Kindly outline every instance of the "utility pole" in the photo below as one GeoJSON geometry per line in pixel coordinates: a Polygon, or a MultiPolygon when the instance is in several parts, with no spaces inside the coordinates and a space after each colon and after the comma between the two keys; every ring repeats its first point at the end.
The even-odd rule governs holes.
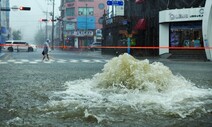
{"type": "Polygon", "coordinates": [[[85,31],[86,35],[85,33],[86,38],[86,44],[85,42],[86,46],[88,42],[87,41],[88,40],[87,37],[88,30],[87,25],[87,2],[86,5],[86,33],[85,31]]]}
{"type": "Polygon", "coordinates": [[[54,50],[54,20],[55,22],[54,17],[54,12],[55,0],[53,0],[53,6],[52,19],[52,50],[54,50]]]}
{"type": "MultiPolygon", "coordinates": [[[[48,28],[47,23],[49,22],[45,21],[45,38],[47,41],[48,37],[48,28]]],[[[46,17],[46,21],[48,17],[48,11],[44,11],[43,13],[45,13],[46,17]]]]}

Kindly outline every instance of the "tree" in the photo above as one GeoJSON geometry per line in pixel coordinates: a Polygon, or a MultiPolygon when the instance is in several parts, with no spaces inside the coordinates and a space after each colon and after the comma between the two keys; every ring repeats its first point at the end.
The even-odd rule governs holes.
{"type": "Polygon", "coordinates": [[[20,30],[14,30],[12,34],[13,35],[13,39],[16,40],[21,40],[22,38],[22,34],[20,30]]]}
{"type": "Polygon", "coordinates": [[[37,45],[42,45],[45,41],[45,32],[41,29],[39,30],[38,31],[36,34],[34,39],[37,45]]]}

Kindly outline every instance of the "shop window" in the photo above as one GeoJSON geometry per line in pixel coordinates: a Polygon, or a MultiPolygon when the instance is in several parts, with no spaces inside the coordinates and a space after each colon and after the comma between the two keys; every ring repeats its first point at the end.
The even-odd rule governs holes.
{"type": "Polygon", "coordinates": [[[184,22],[182,23],[171,23],[170,26],[170,46],[173,47],[201,47],[203,46],[202,33],[202,22],[184,22]]]}

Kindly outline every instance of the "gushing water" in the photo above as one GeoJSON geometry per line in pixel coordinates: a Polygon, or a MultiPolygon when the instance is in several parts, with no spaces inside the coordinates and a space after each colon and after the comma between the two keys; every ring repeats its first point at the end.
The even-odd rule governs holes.
{"type": "Polygon", "coordinates": [[[130,116],[133,119],[141,119],[147,116],[156,116],[185,118],[189,116],[195,117],[207,113],[211,113],[211,107],[206,105],[211,105],[212,89],[202,89],[195,86],[195,84],[187,80],[183,77],[179,75],[174,75],[168,67],[159,62],[155,62],[151,63],[147,60],[140,61],[127,54],[123,54],[110,60],[109,62],[105,64],[101,73],[94,75],[92,79],[84,79],[72,81],[67,81],[65,84],[67,90],[59,92],[54,92],[51,99],[45,107],[46,115],[50,112],[56,114],[60,117],[65,119],[72,118],[77,118],[93,120],[99,123],[103,121],[123,121],[127,119],[130,121],[130,116]]]}

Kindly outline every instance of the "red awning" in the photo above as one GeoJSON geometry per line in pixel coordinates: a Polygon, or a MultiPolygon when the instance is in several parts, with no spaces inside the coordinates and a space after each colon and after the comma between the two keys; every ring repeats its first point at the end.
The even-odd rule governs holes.
{"type": "Polygon", "coordinates": [[[136,0],[135,2],[136,4],[140,4],[144,2],[144,0],[136,0]]]}
{"type": "Polygon", "coordinates": [[[146,20],[144,19],[139,19],[137,23],[136,24],[133,29],[136,30],[145,30],[146,28],[146,20]]]}

